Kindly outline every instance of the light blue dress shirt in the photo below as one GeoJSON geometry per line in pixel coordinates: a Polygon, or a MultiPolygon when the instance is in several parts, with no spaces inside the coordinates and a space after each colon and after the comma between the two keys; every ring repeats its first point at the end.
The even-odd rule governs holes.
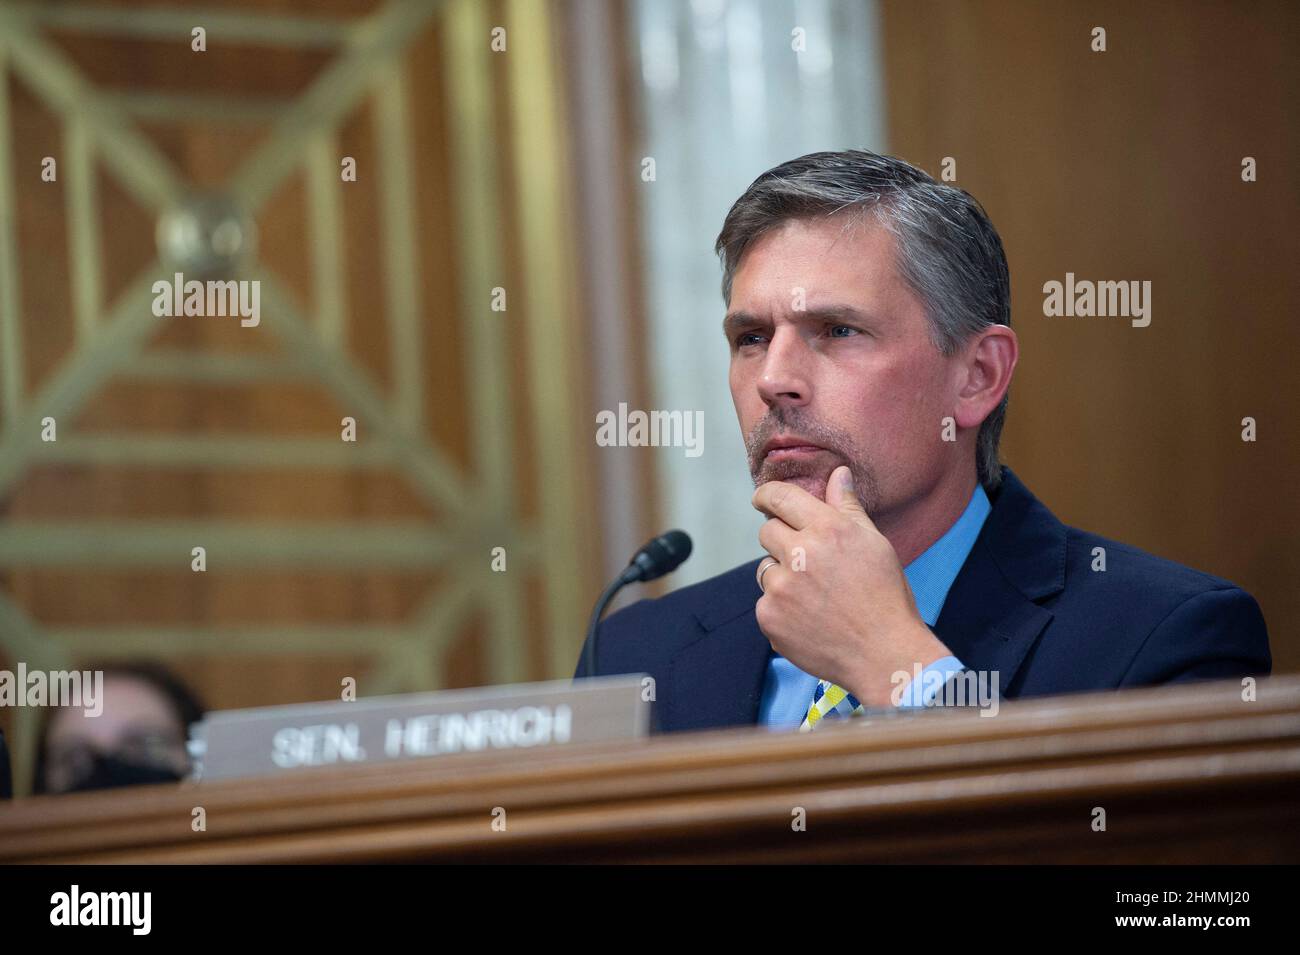
{"type": "MultiPolygon", "coordinates": [[[[968,506],[949,530],[904,569],[905,574],[922,618],[927,625],[933,627],[939,616],[949,590],[977,538],[991,507],[985,491],[978,483],[968,506]]],[[[770,658],[758,718],[758,724],[775,727],[796,728],[801,725],[811,703],[819,678],[804,672],[774,651],[770,658]]],[[[961,662],[952,655],[934,661],[921,671],[920,679],[912,679],[905,688],[899,706],[912,707],[924,705],[939,692],[941,680],[926,680],[931,671],[949,672],[963,668],[961,662]],[[930,689],[923,697],[921,689],[929,683],[930,689]]]]}

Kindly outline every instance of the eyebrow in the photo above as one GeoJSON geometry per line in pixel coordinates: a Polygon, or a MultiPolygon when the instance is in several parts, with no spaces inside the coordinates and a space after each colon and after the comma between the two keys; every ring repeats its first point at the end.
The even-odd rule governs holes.
{"type": "MultiPolygon", "coordinates": [[[[850,305],[828,305],[795,313],[800,321],[820,321],[850,319],[861,321],[869,321],[871,317],[860,309],[850,305]]],[[[729,339],[736,333],[743,329],[771,325],[771,320],[743,311],[729,312],[725,317],[722,324],[724,334],[729,339]]]]}

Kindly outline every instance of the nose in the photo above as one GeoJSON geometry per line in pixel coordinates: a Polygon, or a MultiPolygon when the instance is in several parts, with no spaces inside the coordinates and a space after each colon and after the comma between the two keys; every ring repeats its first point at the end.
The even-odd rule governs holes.
{"type": "Polygon", "coordinates": [[[808,372],[809,349],[793,326],[784,326],[775,332],[766,350],[763,367],[758,383],[759,394],[769,407],[780,405],[806,405],[811,399],[811,382],[808,372]]]}

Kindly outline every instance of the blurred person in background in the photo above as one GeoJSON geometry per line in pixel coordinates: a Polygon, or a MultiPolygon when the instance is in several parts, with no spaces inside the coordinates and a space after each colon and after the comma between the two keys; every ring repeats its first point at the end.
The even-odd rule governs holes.
{"type": "Polygon", "coordinates": [[[12,785],[10,761],[3,731],[0,731],[0,799],[9,799],[12,795],[12,785]]]}
{"type": "Polygon", "coordinates": [[[97,718],[86,718],[79,708],[54,709],[44,724],[38,746],[33,788],[34,794],[53,794],[182,780],[192,769],[186,745],[190,725],[201,719],[205,710],[193,692],[174,674],[161,664],[139,662],[89,667],[104,672],[103,711],[97,718]]]}

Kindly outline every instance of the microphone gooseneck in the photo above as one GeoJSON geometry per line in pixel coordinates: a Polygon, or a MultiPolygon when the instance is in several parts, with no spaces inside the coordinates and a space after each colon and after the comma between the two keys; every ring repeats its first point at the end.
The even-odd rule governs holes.
{"type": "Polygon", "coordinates": [[[635,582],[648,582],[673,571],[690,556],[692,545],[689,535],[680,530],[671,530],[653,539],[638,550],[627,566],[605,589],[596,603],[590,619],[584,653],[584,672],[587,677],[594,676],[596,663],[597,630],[600,619],[612,599],[625,585],[635,582]]]}

